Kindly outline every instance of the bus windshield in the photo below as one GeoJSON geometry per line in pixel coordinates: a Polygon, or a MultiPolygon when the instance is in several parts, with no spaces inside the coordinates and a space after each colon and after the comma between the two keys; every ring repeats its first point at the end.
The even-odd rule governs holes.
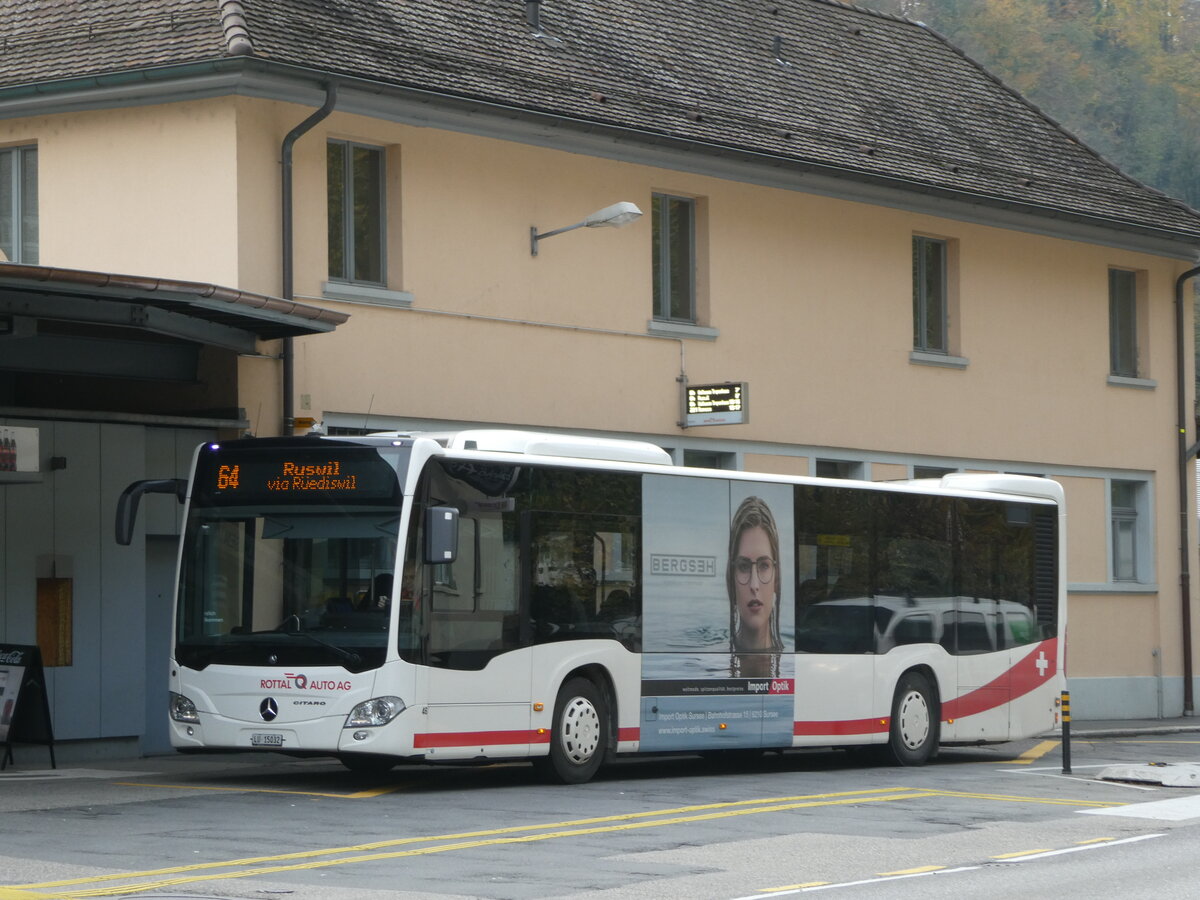
{"type": "Polygon", "coordinates": [[[355,673],[380,666],[385,658],[401,511],[401,478],[409,455],[406,447],[375,448],[324,442],[282,453],[262,441],[251,445],[209,446],[201,449],[185,533],[181,566],[176,635],[176,660],[195,670],[211,665],[339,665],[355,673]]]}

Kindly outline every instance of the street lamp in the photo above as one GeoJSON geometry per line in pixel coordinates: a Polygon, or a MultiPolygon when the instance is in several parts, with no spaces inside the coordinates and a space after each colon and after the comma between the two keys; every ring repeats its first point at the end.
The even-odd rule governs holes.
{"type": "Polygon", "coordinates": [[[619,227],[634,221],[642,215],[641,210],[632,202],[622,201],[590,214],[581,221],[568,226],[541,233],[538,233],[536,226],[530,228],[531,255],[536,257],[538,253],[538,242],[543,239],[582,227],[619,227]]]}

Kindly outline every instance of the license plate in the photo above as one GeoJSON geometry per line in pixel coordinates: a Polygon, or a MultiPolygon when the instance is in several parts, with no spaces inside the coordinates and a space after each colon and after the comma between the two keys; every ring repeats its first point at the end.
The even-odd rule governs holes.
{"type": "Polygon", "coordinates": [[[282,746],[284,742],[283,734],[279,733],[253,733],[251,736],[251,745],[256,747],[277,746],[282,746]]]}

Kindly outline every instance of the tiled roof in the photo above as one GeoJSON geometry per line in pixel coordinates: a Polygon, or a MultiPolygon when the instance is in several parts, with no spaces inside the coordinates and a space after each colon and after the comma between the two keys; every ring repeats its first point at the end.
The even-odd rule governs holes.
{"type": "Polygon", "coordinates": [[[225,55],[219,0],[4,0],[4,15],[0,19],[0,87],[98,74],[129,71],[225,55]]]}
{"type": "Polygon", "coordinates": [[[248,51],[255,59],[457,96],[629,131],[652,141],[680,140],[814,167],[853,178],[1034,210],[1122,228],[1149,229],[1200,240],[1200,213],[1125,176],[924,26],[828,0],[550,0],[536,4],[541,30],[532,27],[523,0],[108,0],[15,0],[18,15],[0,25],[0,86],[212,59],[248,51]]]}

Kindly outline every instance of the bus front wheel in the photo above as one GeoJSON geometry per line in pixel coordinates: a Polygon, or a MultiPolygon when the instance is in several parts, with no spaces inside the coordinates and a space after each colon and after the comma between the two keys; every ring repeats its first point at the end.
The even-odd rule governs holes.
{"type": "Polygon", "coordinates": [[[608,743],[609,716],[605,700],[596,685],[586,678],[576,677],[567,681],[559,691],[555,706],[549,756],[535,758],[534,763],[540,775],[548,780],[564,784],[577,784],[586,782],[592,778],[602,763],[608,743]]]}
{"type": "Polygon", "coordinates": [[[928,678],[919,672],[908,672],[899,681],[894,696],[887,753],[890,761],[899,766],[919,766],[928,761],[936,752],[939,736],[939,714],[935,692],[928,678]]]}

